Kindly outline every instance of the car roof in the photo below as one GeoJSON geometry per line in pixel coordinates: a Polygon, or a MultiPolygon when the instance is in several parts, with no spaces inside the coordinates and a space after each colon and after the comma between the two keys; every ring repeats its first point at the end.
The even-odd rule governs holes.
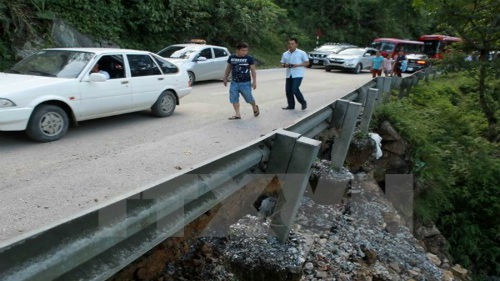
{"type": "Polygon", "coordinates": [[[168,47],[173,46],[177,46],[190,47],[192,49],[201,49],[207,47],[215,47],[220,48],[227,49],[226,47],[214,45],[201,44],[191,43],[185,43],[183,44],[175,44],[167,46],[168,47]]]}
{"type": "Polygon", "coordinates": [[[152,52],[141,50],[126,49],[116,48],[104,48],[84,47],[74,47],[70,48],[52,48],[42,49],[45,50],[59,50],[70,51],[91,52],[96,54],[115,53],[123,53],[132,54],[130,53],[143,54],[150,53],[152,52]]]}

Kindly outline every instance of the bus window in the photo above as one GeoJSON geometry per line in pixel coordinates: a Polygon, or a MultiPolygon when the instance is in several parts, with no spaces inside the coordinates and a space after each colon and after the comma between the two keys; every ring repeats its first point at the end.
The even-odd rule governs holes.
{"type": "Polygon", "coordinates": [[[393,38],[376,38],[370,45],[370,46],[379,50],[383,52],[391,53],[391,52],[395,55],[396,51],[402,50],[406,53],[422,53],[424,44],[419,41],[415,41],[393,38]]]}

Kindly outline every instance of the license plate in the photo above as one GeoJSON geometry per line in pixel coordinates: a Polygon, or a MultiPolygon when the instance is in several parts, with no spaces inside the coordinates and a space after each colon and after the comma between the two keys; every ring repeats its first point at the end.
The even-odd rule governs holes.
{"type": "Polygon", "coordinates": [[[317,58],[316,60],[313,60],[314,65],[315,64],[319,63],[318,62],[317,58]]]}

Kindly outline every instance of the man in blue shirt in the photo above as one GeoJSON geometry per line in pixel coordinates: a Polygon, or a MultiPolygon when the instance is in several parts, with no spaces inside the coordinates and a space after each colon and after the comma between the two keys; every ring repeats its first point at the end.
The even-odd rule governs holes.
{"type": "Polygon", "coordinates": [[[281,109],[287,110],[291,110],[295,109],[295,97],[302,106],[302,110],[307,109],[307,103],[304,98],[299,88],[301,84],[305,71],[305,67],[309,66],[309,59],[307,55],[304,51],[297,48],[298,42],[296,38],[290,38],[288,42],[288,50],[284,52],[281,59],[281,63],[282,67],[287,68],[286,73],[286,83],[285,87],[287,100],[287,106],[281,109]]]}
{"type": "Polygon", "coordinates": [[[232,78],[230,86],[229,97],[230,103],[232,104],[236,114],[228,119],[231,120],[237,120],[241,119],[239,99],[239,95],[241,94],[247,103],[252,105],[254,117],[256,117],[260,114],[259,109],[252,94],[252,89],[256,89],[257,82],[256,81],[256,71],[253,57],[248,55],[249,47],[246,42],[239,42],[236,47],[236,54],[230,56],[227,61],[228,63],[226,68],[223,82],[225,87],[227,84],[229,75],[232,74],[232,78]]]}

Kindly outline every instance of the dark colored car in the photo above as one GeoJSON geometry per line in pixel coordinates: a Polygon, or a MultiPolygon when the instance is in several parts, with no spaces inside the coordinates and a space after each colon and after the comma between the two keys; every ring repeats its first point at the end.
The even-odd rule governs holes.
{"type": "Polygon", "coordinates": [[[422,69],[428,66],[428,56],[424,54],[406,54],[407,62],[407,67],[405,71],[406,72],[414,72],[422,69]]]}

